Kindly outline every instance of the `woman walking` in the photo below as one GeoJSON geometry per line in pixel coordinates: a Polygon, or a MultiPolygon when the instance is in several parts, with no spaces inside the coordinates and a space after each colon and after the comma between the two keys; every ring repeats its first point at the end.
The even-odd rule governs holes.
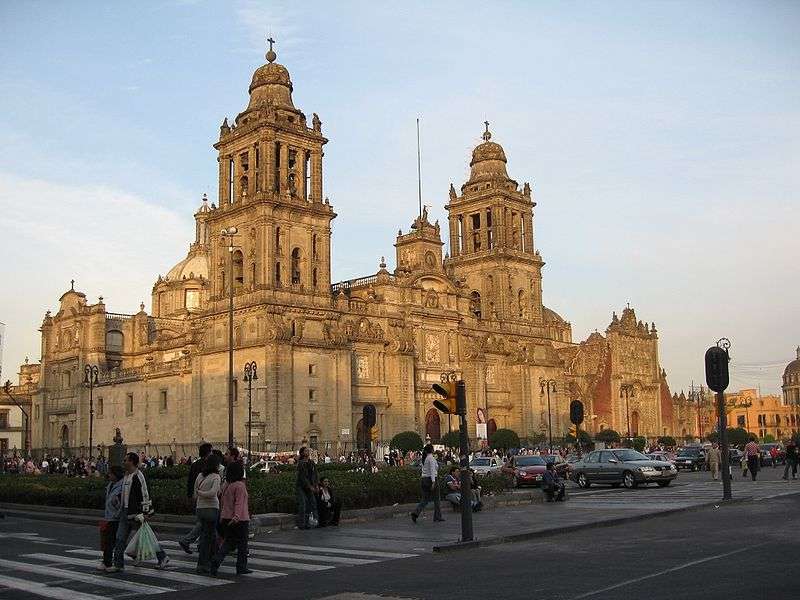
{"type": "Polygon", "coordinates": [[[420,502],[410,515],[415,524],[419,516],[427,504],[432,500],[434,504],[434,522],[440,522],[446,520],[441,517],[439,490],[437,483],[438,464],[433,452],[433,445],[429,443],[423,447],[421,483],[422,498],[420,502]]]}
{"type": "Polygon", "coordinates": [[[760,467],[760,448],[754,435],[751,434],[749,443],[745,447],[745,455],[752,481],[756,480],[757,473],[760,467]]]}
{"type": "Polygon", "coordinates": [[[198,543],[198,558],[197,573],[211,573],[216,527],[219,518],[220,506],[219,498],[221,479],[219,473],[219,459],[212,454],[206,458],[201,472],[195,481],[194,494],[196,501],[196,518],[200,522],[201,528],[198,543]]]}
{"type": "Polygon", "coordinates": [[[247,489],[244,479],[244,469],[241,462],[231,462],[226,469],[226,485],[222,497],[221,521],[225,531],[223,543],[212,560],[210,571],[211,575],[216,575],[219,567],[226,555],[234,549],[237,549],[236,574],[241,575],[252,573],[247,567],[249,526],[250,515],[248,506],[249,500],[247,489]]]}

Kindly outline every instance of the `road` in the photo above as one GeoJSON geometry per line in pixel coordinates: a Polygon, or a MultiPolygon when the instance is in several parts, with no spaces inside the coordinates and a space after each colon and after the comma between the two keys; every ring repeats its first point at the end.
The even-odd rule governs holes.
{"type": "MultiPolygon", "coordinates": [[[[383,594],[390,598],[485,598],[501,594],[503,598],[545,598],[564,599],[637,597],[637,592],[650,598],[698,597],[700,589],[704,600],[739,598],[788,598],[800,545],[796,534],[800,521],[800,495],[781,495],[800,490],[800,482],[780,482],[764,471],[762,482],[735,482],[734,494],[754,496],[755,501],[691,511],[601,528],[586,529],[513,544],[503,544],[444,554],[431,553],[434,543],[453,538],[458,528],[458,515],[447,513],[447,523],[434,524],[427,520],[416,526],[403,519],[347,525],[337,529],[260,533],[251,545],[251,566],[257,573],[234,583],[232,559],[219,579],[213,580],[195,574],[193,561],[176,547],[173,535],[164,538],[174,562],[166,573],[145,566],[112,576],[95,573],[97,539],[96,528],[16,518],[0,521],[0,600],[44,597],[65,600],[117,599],[157,595],[161,598],[218,599],[220,592],[234,592],[238,598],[331,598],[349,598],[348,593],[383,594]],[[462,592],[460,581],[468,563],[468,589],[462,592]]],[[[722,485],[708,481],[708,474],[682,474],[674,487],[625,490],[602,488],[576,492],[566,504],[537,505],[494,510],[476,516],[476,531],[483,540],[490,532],[555,525],[568,518],[635,512],[647,505],[652,513],[683,505],[693,496],[719,497],[722,485]]]]}

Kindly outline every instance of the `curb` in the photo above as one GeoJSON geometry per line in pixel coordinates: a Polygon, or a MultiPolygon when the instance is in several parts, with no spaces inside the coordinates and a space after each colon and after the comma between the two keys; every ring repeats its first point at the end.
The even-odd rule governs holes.
{"type": "MultiPolygon", "coordinates": [[[[757,498],[750,496],[745,496],[725,501],[711,501],[689,506],[664,510],[657,512],[613,518],[608,520],[550,528],[542,530],[525,532],[504,536],[493,537],[467,542],[457,542],[442,544],[433,547],[433,552],[440,553],[452,552],[470,548],[491,546],[495,545],[525,541],[542,537],[547,537],[581,530],[608,527],[631,522],[647,520],[675,514],[719,506],[728,506],[752,501],[757,498]]],[[[800,490],[778,494],[770,497],[771,498],[795,495],[800,494],[800,490]]]]}

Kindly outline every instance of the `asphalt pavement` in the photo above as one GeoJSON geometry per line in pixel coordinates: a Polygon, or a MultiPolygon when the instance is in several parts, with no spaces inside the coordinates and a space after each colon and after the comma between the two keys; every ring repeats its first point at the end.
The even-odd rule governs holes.
{"type": "Polygon", "coordinates": [[[107,575],[94,571],[98,558],[97,528],[19,518],[0,519],[0,600],[47,597],[65,600],[105,600],[157,595],[162,598],[216,599],[220,593],[235,593],[238,598],[367,598],[378,593],[390,598],[482,598],[499,594],[504,598],[556,598],[560,599],[637,597],[660,598],[790,598],[798,550],[797,528],[800,523],[800,494],[800,481],[781,482],[782,469],[766,468],[757,482],[734,480],[734,498],[753,499],[737,504],[719,504],[722,484],[711,481],[708,473],[683,473],[669,488],[571,490],[568,502],[502,508],[475,515],[476,535],[480,540],[526,530],[531,540],[438,554],[432,547],[459,539],[459,514],[445,511],[446,523],[433,523],[429,514],[415,526],[405,517],[312,531],[279,531],[260,533],[251,543],[250,566],[256,573],[242,578],[234,577],[232,558],[217,580],[194,573],[195,556],[186,556],[176,545],[174,535],[162,538],[173,562],[163,573],[148,565],[127,568],[125,574],[107,575]],[[636,520],[597,528],[622,515],[636,520]],[[575,525],[571,532],[558,531],[563,525],[575,525]]]}

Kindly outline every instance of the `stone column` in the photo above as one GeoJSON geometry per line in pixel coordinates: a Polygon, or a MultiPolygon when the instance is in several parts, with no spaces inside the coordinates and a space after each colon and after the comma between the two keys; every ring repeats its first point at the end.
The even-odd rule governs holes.
{"type": "Polygon", "coordinates": [[[313,151],[311,152],[311,187],[312,201],[317,202],[323,202],[322,169],[322,149],[313,151]]]}
{"type": "Polygon", "coordinates": [[[481,246],[482,251],[488,250],[488,221],[486,212],[486,208],[481,208],[478,213],[480,218],[481,230],[480,228],[481,246]]]}
{"type": "Polygon", "coordinates": [[[228,158],[222,155],[218,155],[219,175],[218,204],[221,207],[228,202],[227,195],[228,188],[227,173],[228,158]]]}
{"type": "Polygon", "coordinates": [[[532,213],[526,211],[526,212],[523,218],[524,228],[524,248],[525,252],[530,253],[534,253],[533,246],[533,234],[532,217],[532,213]]]}
{"type": "Polygon", "coordinates": [[[263,164],[262,170],[264,178],[262,189],[267,192],[271,192],[275,191],[274,182],[275,144],[273,140],[268,139],[263,145],[264,150],[262,158],[263,164]]]}
{"type": "Polygon", "coordinates": [[[287,144],[280,142],[279,171],[279,186],[278,193],[284,193],[288,188],[288,156],[289,148],[287,144]]]}
{"type": "Polygon", "coordinates": [[[454,257],[458,255],[458,215],[451,214],[449,220],[450,248],[450,256],[454,257]]]}
{"type": "Polygon", "coordinates": [[[248,181],[247,196],[248,200],[251,200],[255,194],[256,185],[255,184],[258,173],[256,167],[255,155],[256,155],[255,149],[258,144],[255,144],[248,149],[248,173],[247,171],[248,181]]]}
{"type": "Polygon", "coordinates": [[[302,200],[307,200],[306,189],[306,159],[307,151],[304,149],[299,149],[297,153],[296,162],[297,166],[296,169],[296,186],[298,198],[302,200]]]}

